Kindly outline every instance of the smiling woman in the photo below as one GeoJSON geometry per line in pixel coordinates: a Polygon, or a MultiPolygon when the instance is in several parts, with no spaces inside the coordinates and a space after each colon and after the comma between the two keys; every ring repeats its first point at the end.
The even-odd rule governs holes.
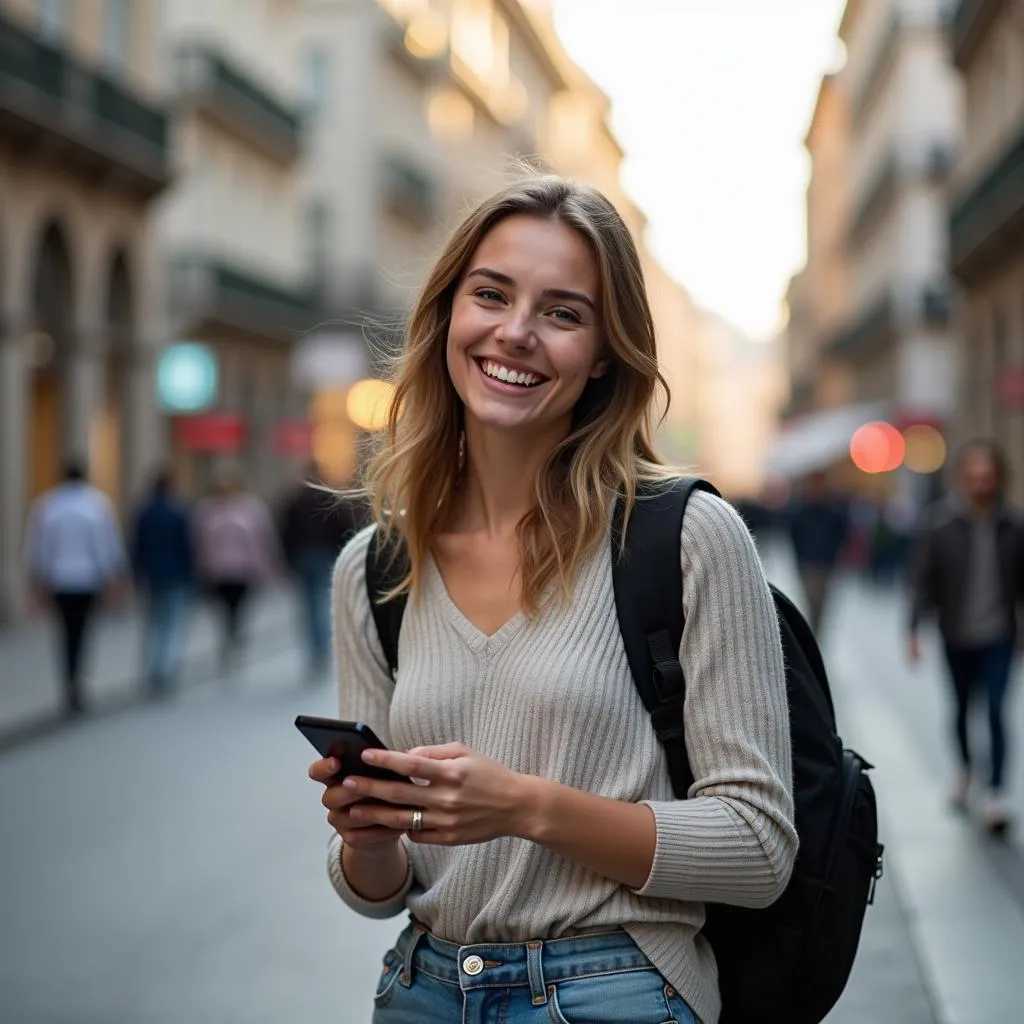
{"type": "Polygon", "coordinates": [[[356,911],[374,918],[409,912],[414,920],[386,955],[372,1015],[375,1024],[505,1020],[507,1024],[717,1022],[720,1003],[713,952],[701,934],[705,900],[764,907],[783,891],[795,857],[788,718],[782,654],[772,600],[752,542],[737,515],[722,500],[702,492],[691,500],[678,540],[687,640],[679,656],[687,680],[685,735],[696,779],[686,800],[675,799],[663,750],[631,678],[613,597],[613,510],[621,497],[628,510],[674,476],[652,451],[650,414],[661,380],[652,323],[636,248],[621,218],[603,194],[547,175],[512,185],[485,202],[458,228],[429,276],[409,324],[386,435],[365,476],[377,522],[342,551],[333,579],[340,718],[368,724],[390,749],[367,751],[363,759],[424,785],[347,775],[331,757],[310,766],[334,831],[327,859],[334,889],[356,911]],[[409,597],[398,636],[400,667],[393,677],[374,620],[396,608],[399,594],[409,597]],[[375,608],[367,573],[390,553],[400,580],[375,608]]]}

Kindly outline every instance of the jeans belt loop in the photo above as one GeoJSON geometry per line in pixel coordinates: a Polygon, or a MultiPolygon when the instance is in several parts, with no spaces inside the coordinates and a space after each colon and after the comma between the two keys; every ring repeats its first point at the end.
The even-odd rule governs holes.
{"type": "Polygon", "coordinates": [[[399,983],[407,989],[411,986],[413,978],[413,958],[420,940],[426,932],[426,928],[418,923],[414,923],[412,928],[399,979],[399,983]]]}
{"type": "Polygon", "coordinates": [[[547,993],[542,964],[542,957],[543,941],[532,941],[527,943],[527,968],[533,1006],[544,1006],[547,1002],[547,993]]]}

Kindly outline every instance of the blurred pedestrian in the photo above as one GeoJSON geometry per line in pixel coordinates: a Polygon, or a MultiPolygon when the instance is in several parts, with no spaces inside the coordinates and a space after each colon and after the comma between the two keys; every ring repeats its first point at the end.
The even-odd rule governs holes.
{"type": "MultiPolygon", "coordinates": [[[[686,735],[694,776],[689,799],[674,799],[670,771],[627,664],[613,593],[612,522],[616,496],[676,479],[653,450],[649,417],[661,380],[650,311],[634,241],[611,202],[591,188],[546,175],[511,186],[479,206],[456,231],[432,270],[410,320],[386,443],[365,474],[385,547],[395,544],[399,584],[409,591],[397,678],[389,670],[368,589],[367,565],[376,533],[367,529],[343,549],[334,578],[339,717],[364,723],[396,749],[367,751],[364,761],[430,784],[338,775],[341,762],[325,757],[309,766],[335,829],[327,860],[333,886],[354,911],[375,918],[411,914],[380,978],[373,1021],[535,1020],[715,1022],[721,1003],[714,954],[701,933],[705,901],[760,907],[773,902],[786,886],[796,855],[786,681],[776,611],[750,535],[735,511],[715,495],[696,492],[672,544],[686,613],[686,641],[679,655],[686,680],[686,735]]],[[[662,705],[664,732],[683,731],[682,700],[662,705]]]]}
{"type": "Polygon", "coordinates": [[[167,695],[176,679],[181,659],[185,623],[192,591],[193,565],[189,517],[186,507],[175,496],[171,474],[165,470],[155,477],[150,494],[139,510],[133,531],[132,558],[136,579],[146,596],[145,652],[144,659],[145,677],[152,694],[157,697],[167,695]]]}
{"type": "Polygon", "coordinates": [[[788,509],[787,520],[798,570],[806,597],[809,623],[815,634],[819,632],[837,566],[847,541],[850,527],[848,503],[831,489],[827,473],[820,471],[807,476],[788,509]]]}
{"type": "Polygon", "coordinates": [[[969,737],[970,710],[976,695],[983,693],[987,701],[990,740],[988,786],[982,809],[983,824],[993,832],[1003,832],[1011,820],[1004,796],[1007,743],[1004,709],[1018,633],[1018,608],[1024,596],[1024,526],[1005,504],[1006,460],[999,446],[985,439],[968,443],[960,461],[960,492],[938,507],[919,541],[914,564],[908,652],[912,662],[920,659],[919,625],[926,614],[936,615],[952,684],[955,711],[954,732],[960,771],[951,795],[954,808],[967,809],[975,772],[969,737]]]}
{"type": "Polygon", "coordinates": [[[197,571],[203,583],[220,607],[222,613],[223,631],[220,661],[221,672],[227,672],[237,665],[245,609],[254,589],[278,575],[281,568],[279,541],[272,517],[264,501],[247,490],[243,475],[237,466],[230,464],[220,468],[215,478],[213,494],[199,503],[194,516],[193,530],[197,571]]]}
{"type": "Polygon", "coordinates": [[[103,595],[117,601],[124,593],[127,564],[120,528],[112,504],[102,492],[88,483],[83,465],[71,461],[65,469],[63,482],[37,499],[29,514],[27,537],[27,569],[35,603],[41,607],[49,605],[55,610],[61,627],[62,675],[66,710],[70,714],[80,713],[84,707],[81,679],[83,653],[94,611],[103,595]]]}
{"type": "Polygon", "coordinates": [[[329,662],[330,632],[330,581],[334,564],[341,549],[368,520],[366,506],[343,491],[339,495],[325,488],[318,466],[313,461],[306,467],[305,478],[294,486],[286,496],[281,511],[281,539],[285,559],[298,587],[301,600],[308,656],[307,668],[310,681],[322,679],[329,662]]]}

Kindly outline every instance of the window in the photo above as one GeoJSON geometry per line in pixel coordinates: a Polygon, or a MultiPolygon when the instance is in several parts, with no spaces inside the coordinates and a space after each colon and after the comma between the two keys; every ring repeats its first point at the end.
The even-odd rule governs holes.
{"type": "Polygon", "coordinates": [[[37,9],[38,27],[44,38],[53,42],[59,41],[67,30],[70,11],[69,0],[39,0],[37,9]]]}
{"type": "Polygon", "coordinates": [[[130,58],[132,19],[131,0],[104,0],[102,32],[102,43],[103,55],[108,66],[120,73],[128,67],[130,58]]]}
{"type": "Polygon", "coordinates": [[[306,78],[306,109],[309,116],[318,117],[324,114],[329,104],[330,86],[330,55],[324,47],[314,46],[307,51],[305,68],[306,78]]]}

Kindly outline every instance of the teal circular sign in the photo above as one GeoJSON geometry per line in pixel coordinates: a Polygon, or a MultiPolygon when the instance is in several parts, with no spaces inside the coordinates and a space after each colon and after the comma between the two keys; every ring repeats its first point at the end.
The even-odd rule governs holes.
{"type": "Polygon", "coordinates": [[[207,346],[194,342],[182,342],[171,345],[161,354],[156,371],[156,380],[158,399],[166,411],[177,413],[190,413],[202,411],[216,401],[218,385],[218,368],[215,356],[207,346]]]}

